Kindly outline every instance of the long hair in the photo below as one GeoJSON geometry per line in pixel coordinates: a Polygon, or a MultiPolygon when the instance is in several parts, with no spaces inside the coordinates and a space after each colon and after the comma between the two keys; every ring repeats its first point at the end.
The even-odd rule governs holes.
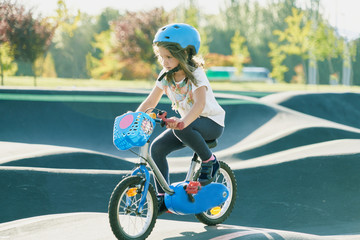
{"type": "MultiPolygon", "coordinates": [[[[197,81],[194,76],[193,73],[198,67],[203,67],[203,62],[201,58],[195,56],[194,52],[195,52],[193,48],[192,47],[182,48],[179,44],[170,42],[157,42],[155,43],[154,44],[154,50],[155,54],[158,58],[160,61],[160,57],[158,49],[159,47],[163,47],[169,51],[173,57],[174,57],[179,61],[180,69],[184,71],[187,78],[190,81],[196,86],[197,86],[197,81]]],[[[168,73],[166,76],[166,80],[171,83],[175,81],[174,78],[174,73],[168,73]]]]}

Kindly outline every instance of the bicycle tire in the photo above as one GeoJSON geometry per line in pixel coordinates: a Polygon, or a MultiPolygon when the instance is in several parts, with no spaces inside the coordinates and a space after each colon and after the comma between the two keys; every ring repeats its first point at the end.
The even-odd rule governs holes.
{"type": "Polygon", "coordinates": [[[131,176],[123,179],[114,189],[109,201],[108,211],[109,217],[109,221],[113,234],[120,240],[135,240],[145,239],[149,236],[155,225],[158,209],[155,191],[151,183],[149,186],[143,210],[141,213],[137,213],[138,206],[142,195],[144,178],[137,176],[131,176]]]}
{"type": "MultiPolygon", "coordinates": [[[[225,221],[230,215],[235,205],[237,193],[237,184],[235,176],[233,172],[229,166],[225,163],[219,160],[220,166],[219,170],[218,175],[214,181],[215,182],[219,182],[224,184],[228,187],[229,191],[229,197],[224,203],[219,206],[221,210],[216,214],[211,214],[211,210],[201,213],[195,215],[196,218],[201,222],[209,226],[213,226],[221,223],[225,221]]],[[[195,179],[199,178],[200,172],[199,170],[195,175],[195,179]]]]}

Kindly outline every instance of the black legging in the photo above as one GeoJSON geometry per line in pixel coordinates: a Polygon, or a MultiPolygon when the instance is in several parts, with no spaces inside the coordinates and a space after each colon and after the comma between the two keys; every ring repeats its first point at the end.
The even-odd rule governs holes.
{"type": "MultiPolygon", "coordinates": [[[[203,117],[198,118],[187,127],[182,130],[178,130],[168,129],[158,136],[152,143],[150,149],[151,156],[156,163],[159,169],[169,184],[169,171],[167,159],[166,160],[167,155],[176,150],[181,149],[188,145],[193,151],[197,153],[201,160],[205,161],[209,159],[212,155],[212,153],[205,141],[210,140],[216,139],[220,137],[223,131],[223,127],[218,124],[209,118],[203,117]]],[[[159,194],[164,192],[160,186],[155,179],[157,190],[159,194]]]]}

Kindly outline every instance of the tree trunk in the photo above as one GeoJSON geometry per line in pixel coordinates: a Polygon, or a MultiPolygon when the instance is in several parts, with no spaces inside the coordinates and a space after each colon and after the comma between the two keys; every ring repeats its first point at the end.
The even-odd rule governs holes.
{"type": "Polygon", "coordinates": [[[0,54],[0,68],[1,82],[1,86],[4,86],[4,69],[1,57],[1,52],[0,54]]]}
{"type": "Polygon", "coordinates": [[[2,63],[0,63],[1,67],[1,86],[4,86],[4,78],[3,67],[2,63]]]}
{"type": "Polygon", "coordinates": [[[37,87],[37,83],[36,68],[35,63],[32,63],[32,66],[34,78],[34,87],[37,87]]]}
{"type": "Polygon", "coordinates": [[[302,57],[302,63],[304,74],[304,84],[306,85],[308,81],[307,72],[306,63],[304,59],[302,57]]]}
{"type": "Polygon", "coordinates": [[[330,74],[333,74],[334,72],[333,63],[332,65],[331,58],[327,58],[328,63],[329,67],[330,74]]]}

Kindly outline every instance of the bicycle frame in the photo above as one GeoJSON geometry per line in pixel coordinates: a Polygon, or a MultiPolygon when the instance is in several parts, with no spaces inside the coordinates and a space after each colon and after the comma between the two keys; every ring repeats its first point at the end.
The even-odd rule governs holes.
{"type": "MultiPolygon", "coordinates": [[[[147,193],[150,182],[150,173],[146,166],[148,164],[153,172],[156,179],[162,188],[167,194],[172,195],[174,194],[174,190],[172,190],[160,171],[154,160],[151,157],[148,152],[149,146],[149,140],[144,146],[140,147],[139,154],[139,166],[133,171],[131,175],[134,176],[140,173],[145,176],[145,180],[143,192],[147,193]]],[[[188,171],[186,176],[185,181],[189,182],[192,181],[192,177],[194,176],[195,170],[198,163],[198,158],[196,154],[194,154],[188,171]]],[[[143,194],[140,202],[138,211],[141,211],[145,202],[146,194],[143,194]]]]}
{"type": "MultiPolygon", "coordinates": [[[[174,191],[170,188],[169,184],[168,184],[160,171],[155,162],[151,157],[148,152],[149,147],[149,143],[148,141],[145,145],[140,148],[140,164],[146,165],[146,163],[148,163],[155,176],[155,177],[165,192],[166,193],[170,195],[174,194],[174,191]]],[[[150,182],[150,178],[146,180],[150,182]]],[[[148,171],[145,166],[146,171],[148,172],[148,171]]]]}
{"type": "MultiPolygon", "coordinates": [[[[148,163],[157,180],[166,193],[170,195],[174,194],[174,192],[169,186],[156,164],[154,160],[151,157],[148,152],[149,146],[149,140],[144,146],[140,147],[139,156],[139,165],[131,174],[131,176],[135,176],[139,174],[144,175],[145,177],[144,187],[143,192],[144,193],[141,198],[139,205],[138,214],[142,211],[146,198],[146,197],[150,182],[150,173],[146,166],[148,163]]],[[[129,197],[126,201],[131,201],[129,197]]],[[[126,203],[130,205],[130,202],[126,203]]]]}

